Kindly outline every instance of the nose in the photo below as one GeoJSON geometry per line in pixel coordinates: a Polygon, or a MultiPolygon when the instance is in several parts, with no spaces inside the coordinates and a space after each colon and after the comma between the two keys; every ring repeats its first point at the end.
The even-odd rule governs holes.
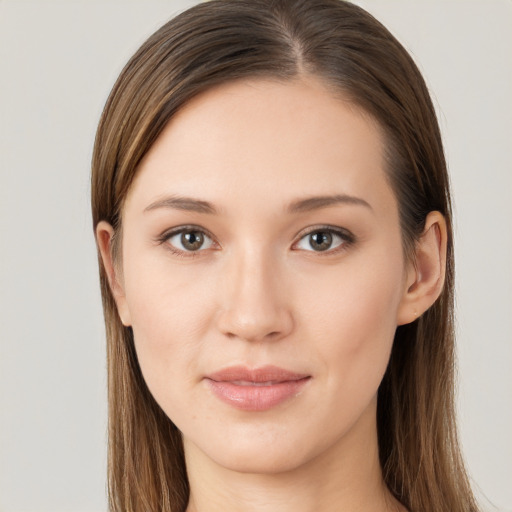
{"type": "Polygon", "coordinates": [[[223,274],[220,293],[222,297],[222,303],[217,319],[217,327],[225,336],[250,341],[278,340],[287,336],[293,329],[293,317],[286,289],[283,284],[276,266],[267,258],[262,255],[253,254],[238,258],[228,266],[223,274]]]}

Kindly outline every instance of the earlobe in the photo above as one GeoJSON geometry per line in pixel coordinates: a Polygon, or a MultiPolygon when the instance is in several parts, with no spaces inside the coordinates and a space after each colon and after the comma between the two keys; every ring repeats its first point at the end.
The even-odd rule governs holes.
{"type": "Polygon", "coordinates": [[[426,219],[424,231],[416,245],[414,262],[409,264],[404,292],[399,308],[397,318],[397,326],[411,323],[432,306],[441,293],[444,285],[446,268],[447,230],[445,218],[440,212],[435,211],[429,213],[426,219]]]}
{"type": "Polygon", "coordinates": [[[114,230],[112,226],[105,221],[100,221],[96,228],[96,239],[101,258],[108,280],[111,291],[115,300],[120,318],[122,322],[125,326],[130,326],[131,322],[125,294],[121,276],[113,257],[112,246],[112,242],[114,234],[114,230]]]}

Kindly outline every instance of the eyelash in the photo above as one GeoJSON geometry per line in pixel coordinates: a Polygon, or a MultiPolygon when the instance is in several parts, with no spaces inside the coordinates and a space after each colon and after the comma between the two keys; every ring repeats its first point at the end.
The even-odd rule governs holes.
{"type": "Polygon", "coordinates": [[[326,225],[320,225],[307,228],[306,230],[298,234],[298,241],[293,244],[295,246],[305,238],[315,233],[328,233],[334,237],[338,237],[341,239],[341,243],[336,247],[328,249],[324,251],[317,251],[311,250],[305,252],[311,252],[318,256],[324,256],[326,257],[338,254],[346,250],[356,242],[356,237],[349,231],[343,228],[326,225]]]}
{"type": "Polygon", "coordinates": [[[201,255],[202,250],[192,251],[183,251],[175,247],[169,243],[167,243],[172,237],[180,234],[190,232],[201,233],[212,240],[214,243],[214,237],[207,231],[203,228],[193,225],[186,225],[178,228],[166,231],[159,236],[156,241],[160,244],[166,244],[166,248],[174,255],[181,258],[193,258],[201,255]]]}
{"type": "MultiPolygon", "coordinates": [[[[293,244],[295,246],[306,237],[315,233],[327,233],[339,237],[342,241],[338,246],[333,249],[327,249],[324,251],[306,251],[321,256],[328,256],[340,253],[347,249],[357,241],[355,236],[349,231],[342,228],[326,225],[322,225],[312,227],[298,234],[298,241],[293,244]]],[[[213,236],[203,228],[193,225],[186,225],[172,230],[166,231],[157,237],[156,242],[160,244],[166,244],[166,248],[174,255],[181,258],[192,258],[200,256],[202,251],[207,249],[200,249],[196,251],[183,251],[166,242],[171,238],[182,233],[193,232],[200,233],[211,239],[213,244],[216,244],[213,236]]]]}

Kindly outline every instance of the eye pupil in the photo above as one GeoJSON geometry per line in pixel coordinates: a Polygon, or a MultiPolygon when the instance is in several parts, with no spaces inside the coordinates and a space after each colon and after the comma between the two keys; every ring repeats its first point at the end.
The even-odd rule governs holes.
{"type": "Polygon", "coordinates": [[[332,234],[328,232],[324,232],[318,231],[320,232],[315,232],[310,235],[310,246],[315,250],[320,251],[324,251],[330,248],[332,244],[332,234]]]}
{"type": "Polygon", "coordinates": [[[204,242],[204,235],[200,232],[183,232],[181,235],[181,242],[184,248],[193,251],[200,249],[204,242]]]}

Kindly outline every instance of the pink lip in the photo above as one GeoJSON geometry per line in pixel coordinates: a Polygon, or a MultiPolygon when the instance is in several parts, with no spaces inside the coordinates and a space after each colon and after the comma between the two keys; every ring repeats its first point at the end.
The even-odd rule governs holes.
{"type": "Polygon", "coordinates": [[[206,382],[217,397],[226,403],[236,408],[246,411],[264,411],[272,408],[297,395],[309,380],[311,376],[293,372],[274,366],[265,366],[260,368],[252,369],[240,366],[235,366],[218,371],[205,377],[206,382]]]}

